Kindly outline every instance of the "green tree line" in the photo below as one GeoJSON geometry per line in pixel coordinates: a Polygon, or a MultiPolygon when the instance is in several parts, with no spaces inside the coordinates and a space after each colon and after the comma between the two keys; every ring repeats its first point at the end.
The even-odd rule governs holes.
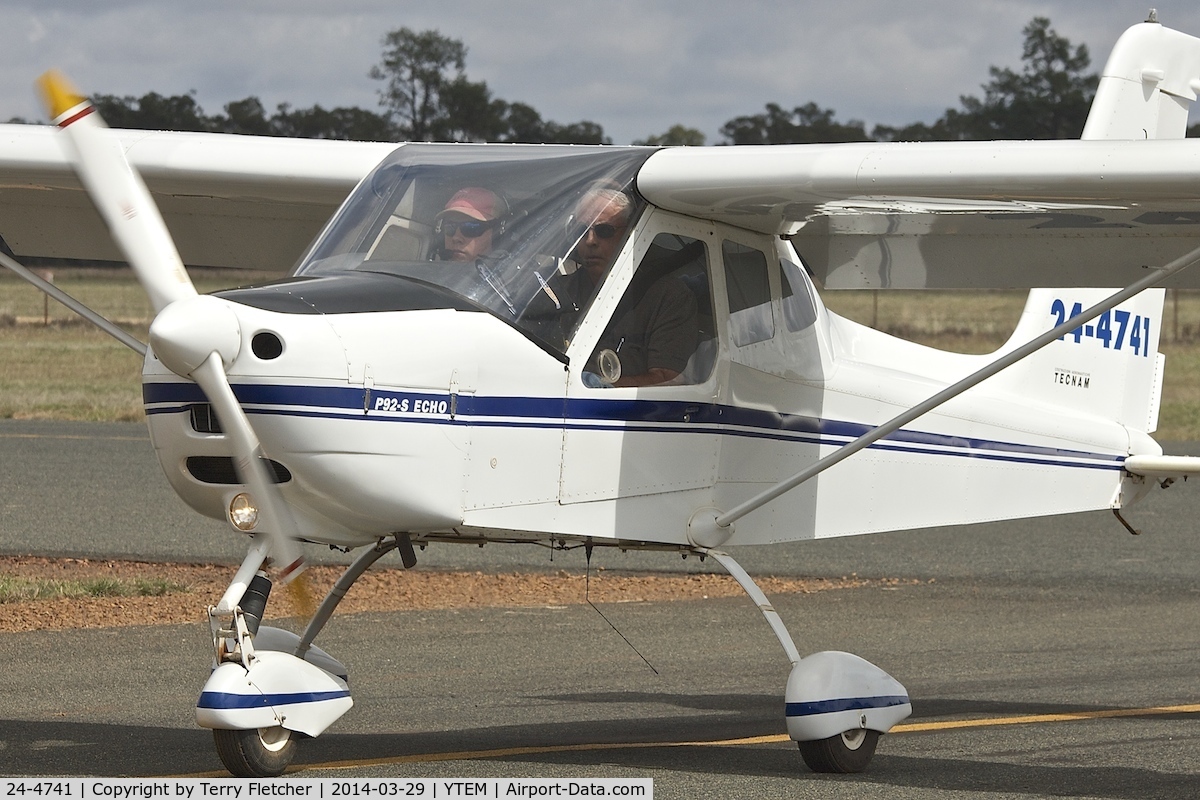
{"type": "MultiPolygon", "coordinates": [[[[284,102],[269,113],[257,96],[226,103],[222,113],[207,116],[192,94],[165,96],[153,91],[139,97],[101,94],[91,98],[108,124],[117,128],[225,132],[273,136],[381,141],[420,141],[611,144],[601,125],[588,119],[564,124],[545,119],[531,105],[496,98],[485,82],[469,80],[466,71],[467,46],[434,30],[417,31],[404,27],[385,34],[381,61],[370,70],[369,77],[380,82],[380,111],[349,107],[295,108],[284,102]]],[[[960,96],[958,108],[950,108],[934,123],[917,122],[902,126],[875,125],[869,132],[862,120],[837,121],[835,111],[811,102],[788,109],[777,103],[767,103],[763,112],[731,118],[720,128],[721,144],[778,144],[831,142],[1026,139],[1068,139],[1080,136],[1100,78],[1090,67],[1087,45],[1075,45],[1052,29],[1048,17],[1035,17],[1025,28],[1021,72],[993,66],[982,96],[960,96]]],[[[665,132],[638,140],[634,144],[699,146],[707,143],[703,132],[678,123],[665,132]]],[[[1188,136],[1200,136],[1200,124],[1190,127],[1188,136]]]]}
{"type": "MultiPolygon", "coordinates": [[[[1080,137],[1099,82],[1099,73],[1089,72],[1090,58],[1086,45],[1075,45],[1052,29],[1049,18],[1035,17],[1023,30],[1022,69],[1019,73],[1009,68],[990,67],[990,81],[982,86],[983,96],[959,96],[960,108],[949,108],[933,125],[919,122],[899,127],[876,125],[869,133],[861,121],[836,122],[833,109],[823,109],[811,102],[788,111],[775,103],[768,104],[764,113],[738,117],[726,123],[720,131],[727,144],[763,144],[874,141],[930,141],[1023,139],[1071,139],[1080,137]]],[[[1200,123],[1189,128],[1188,136],[1200,136],[1200,123]]]]}

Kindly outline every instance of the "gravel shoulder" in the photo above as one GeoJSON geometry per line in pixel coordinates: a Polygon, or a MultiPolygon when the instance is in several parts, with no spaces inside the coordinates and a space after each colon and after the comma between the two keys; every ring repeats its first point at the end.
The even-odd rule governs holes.
{"type": "MultiPolygon", "coordinates": [[[[618,603],[690,600],[741,595],[743,591],[730,576],[717,574],[665,575],[622,574],[601,569],[588,576],[582,572],[562,570],[551,574],[496,573],[378,568],[365,573],[344,598],[336,613],[457,608],[562,606],[587,603],[618,603]]],[[[0,557],[0,576],[54,580],[80,580],[101,577],[130,581],[152,577],[188,588],[160,596],[63,598],[0,604],[0,633],[24,631],[119,627],[205,621],[207,607],[216,603],[237,568],[225,565],[27,557],[0,557]]],[[[767,578],[756,579],[767,595],[809,593],[901,581],[869,581],[857,578],[767,578]]],[[[313,595],[319,600],[342,572],[340,568],[315,565],[305,572],[313,595]]],[[[276,591],[268,607],[267,619],[298,616],[289,592],[276,591]]]]}

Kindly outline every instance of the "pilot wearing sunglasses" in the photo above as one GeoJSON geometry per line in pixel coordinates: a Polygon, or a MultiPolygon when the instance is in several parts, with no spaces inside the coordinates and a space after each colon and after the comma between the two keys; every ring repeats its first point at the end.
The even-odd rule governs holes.
{"type": "Polygon", "coordinates": [[[575,249],[575,255],[585,272],[593,290],[600,284],[613,260],[626,232],[633,209],[629,197],[622,192],[610,189],[594,189],[581,199],[578,209],[577,219],[592,221],[584,231],[575,249]]]}
{"type": "Polygon", "coordinates": [[[481,187],[466,187],[456,192],[436,218],[436,232],[443,237],[439,254],[439,260],[463,262],[473,262],[491,252],[493,248],[493,232],[502,214],[502,202],[495,193],[481,187]]]}
{"type": "MultiPolygon", "coordinates": [[[[627,387],[660,385],[678,380],[697,344],[697,306],[693,293],[678,279],[666,276],[655,281],[630,303],[622,303],[596,348],[593,361],[605,350],[610,350],[620,363],[620,376],[611,384],[598,378],[599,367],[589,362],[583,381],[594,388],[609,386],[627,387]]],[[[631,221],[633,207],[629,196],[617,190],[597,188],[584,195],[579,204],[577,218],[589,223],[576,245],[575,256],[583,267],[575,272],[575,295],[580,308],[595,291],[611,266],[631,221]]]]}

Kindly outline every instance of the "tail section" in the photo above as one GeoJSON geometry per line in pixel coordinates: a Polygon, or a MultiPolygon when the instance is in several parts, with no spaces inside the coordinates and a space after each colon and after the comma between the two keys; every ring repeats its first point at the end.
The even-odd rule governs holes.
{"type": "Polygon", "coordinates": [[[1200,92],[1200,39],[1162,26],[1152,17],[1151,21],[1131,27],[1118,40],[1105,67],[1082,135],[1082,139],[1182,139],[1186,136],[1189,108],[1200,92]]]}
{"type": "MultiPolygon", "coordinates": [[[[1116,421],[1130,429],[1150,433],[1157,428],[1164,358],[1158,351],[1165,290],[1151,288],[1065,335],[994,378],[1009,383],[1007,388],[1029,399],[1071,409],[1073,413],[1116,421]]],[[[1110,296],[1113,289],[1032,289],[1017,327],[1002,351],[1012,350],[1110,296]]]]}
{"type": "MultiPolygon", "coordinates": [[[[1040,401],[1071,408],[1075,412],[1117,421],[1130,429],[1150,433],[1157,428],[1164,359],[1158,348],[1164,293],[1162,289],[1146,291],[1066,335],[1007,371],[1010,388],[1040,401]]],[[[1084,140],[1177,139],[1185,137],[1190,107],[1200,92],[1200,39],[1161,26],[1153,14],[1150,20],[1127,30],[1117,42],[1105,66],[1082,136],[1084,140]]],[[[1011,350],[1110,296],[1114,289],[1035,289],[1030,293],[1018,327],[1003,350],[1011,350]]]]}

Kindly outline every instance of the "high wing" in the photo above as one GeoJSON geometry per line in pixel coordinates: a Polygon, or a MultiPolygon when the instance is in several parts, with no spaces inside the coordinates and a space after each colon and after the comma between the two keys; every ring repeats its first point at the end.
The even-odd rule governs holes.
{"type": "MultiPolygon", "coordinates": [[[[1163,263],[1200,244],[1200,140],[899,143],[670,148],[651,155],[638,176],[637,187],[649,201],[668,210],[789,237],[826,288],[1013,288],[1041,286],[1124,286],[1136,279],[1143,266],[1163,263]]],[[[290,140],[222,134],[115,131],[160,206],[187,265],[281,270],[288,269],[357,182],[397,145],[319,140],[290,140]]],[[[120,260],[49,127],[0,124],[0,237],[18,258],[120,260]]],[[[1200,286],[1200,274],[1175,280],[1171,285],[1200,286]]]]}
{"type": "MultiPolygon", "coordinates": [[[[130,164],[145,178],[187,265],[284,271],[289,268],[360,179],[397,145],[196,133],[115,131],[130,164]]],[[[0,239],[18,259],[31,261],[40,258],[97,261],[123,260],[71,168],[56,128],[47,126],[0,125],[0,239]]]]}
{"type": "MultiPolygon", "coordinates": [[[[780,146],[745,148],[675,149],[654,155],[639,175],[638,187],[651,202],[676,211],[793,238],[794,245],[826,288],[1025,288],[1041,286],[1124,286],[1135,281],[1144,265],[1160,265],[1200,244],[1200,140],[902,143],[780,146]]],[[[1200,286],[1198,275],[1172,285],[1200,286]]]]}

